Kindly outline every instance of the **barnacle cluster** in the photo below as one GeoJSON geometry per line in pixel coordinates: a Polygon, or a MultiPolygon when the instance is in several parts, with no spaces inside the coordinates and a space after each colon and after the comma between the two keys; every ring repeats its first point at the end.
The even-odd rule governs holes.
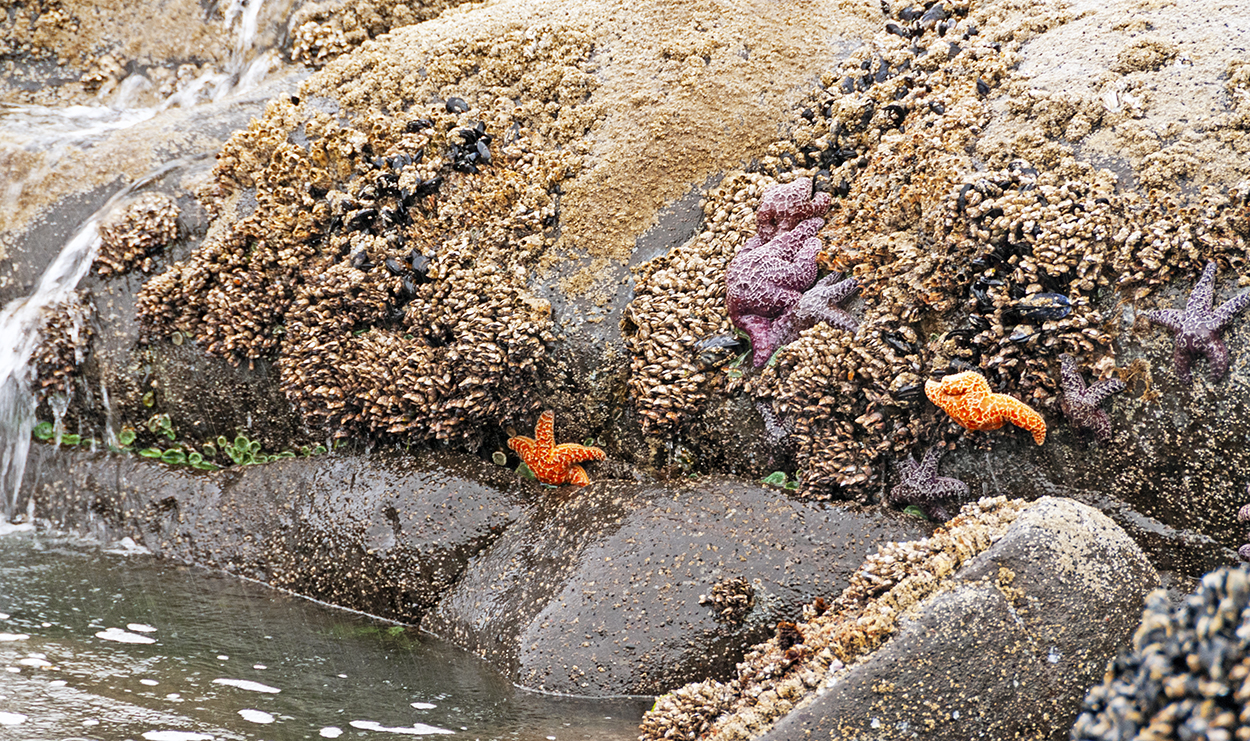
{"type": "Polygon", "coordinates": [[[965,505],[958,515],[931,537],[920,541],[885,544],[851,576],[850,585],[829,605],[805,610],[804,622],[779,624],[778,635],[750,651],[738,666],[738,675],[726,683],[707,679],[661,696],[642,719],[640,741],[667,739],[740,741],[760,735],[812,693],[836,680],[841,670],[880,647],[896,629],[898,616],[937,590],[961,564],[999,540],[1027,503],[998,496],[965,505]]]}
{"type": "Polygon", "coordinates": [[[84,361],[93,336],[91,322],[94,312],[94,304],[80,291],[72,291],[62,300],[48,307],[44,316],[40,343],[35,347],[32,357],[36,382],[35,395],[37,403],[42,404],[53,395],[64,395],[70,392],[70,385],[79,365],[84,361]]]}
{"type": "Polygon", "coordinates": [[[488,47],[470,39],[432,59],[423,85],[397,92],[387,112],[368,106],[330,73],[359,78],[359,73],[331,67],[305,83],[299,97],[276,99],[248,129],[233,136],[219,155],[212,188],[204,195],[215,222],[201,245],[187,258],[144,285],[136,311],[150,341],[180,331],[210,353],[237,363],[276,358],[285,393],[314,428],[338,436],[367,432],[410,441],[440,439],[476,446],[491,424],[512,424],[533,410],[536,369],[552,339],[549,303],[534,297],[527,287],[527,268],[553,239],[557,186],[580,166],[579,149],[558,145],[586,132],[573,106],[550,106],[553,99],[583,100],[590,78],[580,70],[590,47],[573,40],[549,44],[539,56],[562,75],[536,79],[506,62],[526,40],[520,31],[488,47]],[[341,92],[341,102],[321,95],[341,92]]]}
{"type": "Polygon", "coordinates": [[[99,224],[101,244],[93,266],[101,276],[124,273],[138,266],[146,273],[153,269],[152,256],[178,237],[178,206],[170,197],[158,193],[145,193],[124,207],[113,212],[99,224]]]}
{"type": "Polygon", "coordinates": [[[1092,741],[1110,738],[1158,741],[1191,738],[1238,740],[1250,738],[1250,634],[1246,610],[1250,602],[1250,566],[1243,564],[1234,568],[1227,567],[1205,574],[1196,590],[1174,609],[1163,589],[1149,594],[1140,624],[1133,637],[1132,646],[1108,664],[1105,680],[1087,693],[1083,710],[1070,732],[1074,741],[1092,741]]]}
{"type": "MultiPolygon", "coordinates": [[[[1074,133],[1055,125],[1008,142],[985,134],[996,118],[987,101],[1006,90],[1014,97],[1022,88],[1013,71],[1025,40],[1071,19],[1062,11],[1004,17],[992,3],[942,2],[896,10],[884,30],[851,56],[797,112],[790,130],[749,173],[732,174],[706,199],[706,229],[693,240],[637,269],[637,297],[623,325],[633,360],[632,395],[649,434],[671,435],[700,414],[711,395],[744,390],[792,431],[805,498],[864,496],[882,482],[886,458],[904,459],[919,444],[966,433],[931,415],[919,394],[924,379],[945,372],[978,369],[997,392],[1010,394],[1049,414],[1059,414],[1059,355],[1069,352],[1101,379],[1118,372],[1113,346],[1118,297],[1141,301],[1158,286],[1213,259],[1241,269],[1250,232],[1250,204],[1244,187],[1226,193],[1204,192],[1185,203],[1170,194],[1118,191],[1115,176],[1077,160],[1061,138],[1074,133]],[[724,347],[725,309],[706,300],[723,284],[724,266],[752,231],[748,211],[758,204],[761,187],[808,176],[835,197],[819,236],[823,239],[822,270],[850,271],[862,286],[861,299],[848,308],[861,324],[854,334],[820,323],[778,352],[760,375],[745,374],[732,353],[722,350],[709,369],[706,346],[724,347]]],[[[1040,98],[1014,114],[1045,108],[1040,98]]]]}
{"type": "Polygon", "coordinates": [[[398,0],[350,0],[343,2],[328,1],[305,4],[296,11],[289,22],[292,61],[319,67],[354,49],[364,42],[398,27],[422,22],[438,16],[446,9],[460,4],[464,0],[421,0],[417,2],[402,2],[398,0]]]}
{"type": "Polygon", "coordinates": [[[730,623],[741,623],[756,603],[755,591],[751,584],[741,577],[729,577],[716,582],[708,594],[699,596],[699,604],[709,605],[713,609],[718,620],[730,623]]]}

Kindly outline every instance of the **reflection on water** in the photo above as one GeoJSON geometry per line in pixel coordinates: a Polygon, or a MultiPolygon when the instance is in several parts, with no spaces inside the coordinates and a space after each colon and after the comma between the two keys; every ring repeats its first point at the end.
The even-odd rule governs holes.
{"type": "Polygon", "coordinates": [[[412,629],[305,601],[223,574],[105,550],[85,542],[20,530],[0,535],[0,739],[134,739],[188,741],[199,739],[323,738],[368,739],[420,736],[472,739],[592,739],[608,741],[633,739],[646,702],[634,700],[592,701],[533,695],[514,688],[476,658],[412,629]]]}

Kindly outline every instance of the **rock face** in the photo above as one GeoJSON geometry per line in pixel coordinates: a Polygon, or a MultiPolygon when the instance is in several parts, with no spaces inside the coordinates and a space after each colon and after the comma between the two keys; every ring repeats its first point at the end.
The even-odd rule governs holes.
{"type": "Polygon", "coordinates": [[[831,597],[843,588],[850,573],[881,540],[909,539],[922,531],[918,520],[851,505],[825,508],[794,501],[779,492],[725,477],[715,477],[672,488],[606,482],[578,491],[560,489],[529,510],[486,552],[421,625],[487,658],[518,685],[540,690],[583,695],[655,694],[691,678],[728,675],[746,647],[770,635],[777,620],[795,620],[802,605],[818,596],[831,597]],[[755,605],[741,614],[719,615],[714,595],[737,582],[755,605]]]}
{"type": "Polygon", "coordinates": [[[697,683],[660,698],[642,723],[644,741],[672,737],[741,741],[752,737],[783,741],[815,738],[900,739],[1036,738],[1063,739],[1077,709],[1077,700],[1131,630],[1134,608],[1159,577],[1134,542],[1103,514],[1071,500],[1046,498],[1032,504],[988,497],[966,507],[945,528],[923,542],[890,544],[871,556],[851,578],[851,586],[828,605],[812,605],[799,625],[790,625],[746,656],[734,681],[697,683]]]}
{"type": "Polygon", "coordinates": [[[129,536],[159,556],[214,567],[336,604],[405,622],[415,623],[461,575],[470,557],[494,541],[519,514],[527,494],[514,476],[494,466],[460,456],[432,456],[423,463],[397,457],[295,459],[204,474],[149,462],[137,456],[60,452],[47,445],[33,446],[19,509],[32,506],[36,515],[59,528],[90,532],[107,541],[129,536]]]}
{"type": "Polygon", "coordinates": [[[1000,541],[964,565],[940,591],[905,615],[897,635],[877,652],[836,679],[822,695],[779,721],[762,739],[786,741],[834,735],[864,739],[904,739],[921,733],[925,739],[1013,738],[1064,739],[1076,712],[1076,702],[1134,628],[1134,609],[1159,578],[1142,553],[1119,527],[1094,509],[1069,500],[1044,498],[1022,513],[1000,541]]]}

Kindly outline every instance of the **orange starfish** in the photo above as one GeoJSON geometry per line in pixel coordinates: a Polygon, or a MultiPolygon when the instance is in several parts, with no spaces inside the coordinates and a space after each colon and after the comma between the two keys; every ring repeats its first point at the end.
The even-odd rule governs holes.
{"type": "Polygon", "coordinates": [[[999,429],[1008,421],[1032,433],[1035,443],[1040,445],[1045,441],[1046,425],[1040,414],[1026,404],[1010,396],[991,392],[989,385],[985,378],[975,371],[967,371],[945,377],[940,381],[926,380],[925,391],[928,398],[967,430],[982,431],[999,429]]]}
{"type": "Polygon", "coordinates": [[[555,485],[571,484],[581,486],[591,484],[590,479],[578,462],[589,460],[602,460],[607,456],[602,449],[573,443],[555,444],[554,431],[554,414],[550,409],[540,415],[535,431],[536,439],[523,436],[510,437],[507,442],[508,446],[519,454],[540,483],[555,485]]]}

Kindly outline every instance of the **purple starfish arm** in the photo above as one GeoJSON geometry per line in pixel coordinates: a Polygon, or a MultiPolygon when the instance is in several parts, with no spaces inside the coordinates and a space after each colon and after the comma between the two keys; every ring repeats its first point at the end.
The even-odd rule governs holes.
{"type": "Polygon", "coordinates": [[[768,190],[764,195],[757,210],[757,233],[764,242],[772,240],[777,234],[792,230],[801,222],[826,213],[831,205],[830,195],[823,192],[813,192],[813,184],[811,178],[799,178],[789,184],[776,186],[768,190]]]}
{"type": "Polygon", "coordinates": [[[1087,386],[1077,367],[1076,359],[1064,352],[1061,356],[1061,381],[1063,393],[1060,406],[1072,425],[1078,428],[1091,430],[1101,441],[1110,438],[1110,418],[1099,406],[1111,394],[1123,390],[1125,384],[1118,379],[1106,379],[1087,386]]]}
{"type": "MultiPolygon", "coordinates": [[[[854,277],[843,278],[839,271],[826,276],[805,292],[796,304],[773,323],[770,346],[774,350],[796,340],[802,331],[810,328],[823,321],[834,327],[854,334],[858,329],[858,322],[837,305],[853,296],[861,287],[854,277]]],[[[768,359],[766,355],[762,360],[756,354],[757,367],[768,359]]]]}
{"type": "Polygon", "coordinates": [[[940,446],[935,445],[927,449],[921,462],[917,463],[914,458],[897,463],[902,481],[891,489],[889,499],[892,504],[916,504],[932,519],[943,522],[950,518],[940,501],[966,496],[969,490],[966,484],[956,479],[937,475],[938,465],[943,452],[940,446]]]}
{"type": "Polygon", "coordinates": [[[1178,377],[1187,384],[1191,382],[1191,368],[1194,357],[1200,354],[1207,358],[1212,378],[1218,379],[1227,372],[1229,364],[1228,350],[1218,335],[1235,315],[1250,305],[1250,290],[1241,293],[1216,309],[1212,309],[1216,263],[1212,260],[1205,267],[1202,275],[1192,291],[1184,310],[1158,310],[1147,313],[1148,319],[1173,331],[1175,347],[1174,360],[1178,377]]]}

